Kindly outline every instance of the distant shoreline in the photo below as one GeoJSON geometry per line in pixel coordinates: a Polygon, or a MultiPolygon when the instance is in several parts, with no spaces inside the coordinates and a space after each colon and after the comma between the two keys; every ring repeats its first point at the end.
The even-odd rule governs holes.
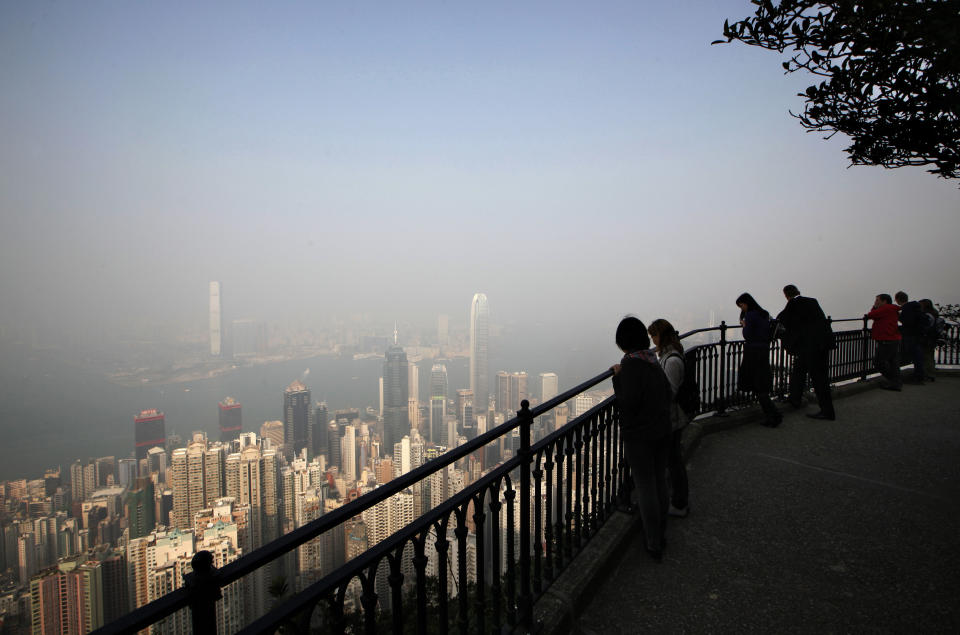
{"type": "Polygon", "coordinates": [[[183,368],[161,370],[141,368],[107,373],[106,377],[111,383],[126,387],[158,386],[171,385],[216,378],[240,369],[319,357],[335,357],[341,355],[326,348],[321,350],[302,350],[295,353],[278,354],[265,357],[246,358],[237,360],[206,360],[183,368]]]}
{"type": "MultiPolygon", "coordinates": [[[[252,357],[235,360],[201,360],[189,365],[184,365],[179,368],[161,369],[138,368],[130,370],[123,370],[106,373],[105,377],[110,383],[124,387],[165,386],[205,380],[223,376],[240,369],[320,357],[335,357],[359,360],[382,358],[383,353],[358,353],[344,352],[327,349],[302,349],[295,352],[284,353],[262,357],[252,357]]],[[[467,355],[461,352],[453,352],[442,359],[455,359],[467,355]]]]}

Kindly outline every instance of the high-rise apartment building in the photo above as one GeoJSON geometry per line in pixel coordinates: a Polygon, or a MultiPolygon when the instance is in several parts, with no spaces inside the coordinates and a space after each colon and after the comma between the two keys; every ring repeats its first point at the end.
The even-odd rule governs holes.
{"type": "Polygon", "coordinates": [[[348,425],[344,427],[344,433],[341,442],[341,473],[351,486],[357,480],[356,435],[356,428],[352,425],[348,425]]]}
{"type": "Polygon", "coordinates": [[[474,401],[478,410],[486,412],[489,398],[488,383],[489,325],[489,309],[486,295],[482,293],[476,293],[472,299],[470,318],[470,366],[469,371],[470,387],[474,395],[474,401]]]}
{"type": "Polygon", "coordinates": [[[426,431],[425,437],[430,443],[441,444],[441,433],[446,410],[448,387],[447,367],[443,364],[434,364],[431,369],[429,430],[426,431]]]}
{"type": "Polygon", "coordinates": [[[221,292],[220,282],[212,280],[209,284],[209,329],[210,355],[218,357],[222,355],[222,315],[221,292]]]}
{"type": "Polygon", "coordinates": [[[326,402],[322,401],[317,403],[314,412],[312,439],[312,450],[313,456],[318,456],[322,454],[328,454],[329,440],[328,434],[329,430],[329,409],[326,402]]]}
{"type": "Polygon", "coordinates": [[[147,409],[134,416],[135,436],[135,456],[138,461],[145,458],[149,449],[153,447],[164,447],[167,441],[165,429],[165,414],[155,409],[147,409]]]}
{"type": "Polygon", "coordinates": [[[304,448],[312,448],[311,438],[313,413],[311,409],[311,393],[301,381],[295,380],[284,391],[284,454],[289,460],[304,448]]]}
{"type": "Polygon", "coordinates": [[[543,403],[557,395],[559,390],[558,377],[556,373],[550,372],[545,373],[540,373],[538,377],[540,403],[543,403]]]}
{"type": "Polygon", "coordinates": [[[508,413],[512,416],[520,409],[520,405],[523,400],[528,398],[528,376],[525,371],[510,373],[503,371],[499,371],[496,376],[497,390],[497,411],[508,413]]]}
{"type": "Polygon", "coordinates": [[[406,354],[403,349],[398,343],[398,337],[395,329],[394,336],[394,344],[387,349],[383,368],[384,402],[384,430],[383,447],[387,452],[392,451],[393,445],[403,436],[408,433],[410,428],[408,415],[409,383],[408,377],[409,366],[406,354]]]}
{"type": "Polygon", "coordinates": [[[219,419],[220,441],[223,443],[228,443],[237,438],[242,431],[242,413],[240,403],[231,397],[227,397],[221,402],[219,402],[219,419]]]}
{"type": "Polygon", "coordinates": [[[126,515],[128,523],[130,539],[146,536],[153,531],[156,525],[155,511],[154,488],[153,482],[149,477],[138,478],[128,492],[125,501],[126,515]]]}
{"type": "Polygon", "coordinates": [[[182,529],[189,529],[193,524],[193,519],[196,513],[224,495],[225,475],[225,460],[224,447],[218,444],[209,448],[205,439],[195,438],[187,448],[179,448],[173,451],[170,471],[173,494],[173,526],[182,529]]]}
{"type": "MultiPolygon", "coordinates": [[[[458,433],[462,433],[467,428],[472,428],[474,424],[473,419],[474,412],[475,396],[473,390],[469,389],[458,389],[456,395],[456,400],[455,404],[457,421],[459,426],[458,433]]],[[[448,439],[448,445],[455,448],[456,442],[456,437],[448,439]]]]}

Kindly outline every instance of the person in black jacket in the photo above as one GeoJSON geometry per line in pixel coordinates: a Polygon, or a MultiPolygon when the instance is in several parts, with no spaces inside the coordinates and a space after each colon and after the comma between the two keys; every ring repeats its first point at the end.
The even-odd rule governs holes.
{"type": "Polygon", "coordinates": [[[618,326],[615,338],[616,344],[625,353],[620,363],[610,367],[614,374],[612,380],[619,412],[624,451],[636,487],[647,552],[657,561],[661,561],[664,545],[664,534],[669,502],[669,496],[666,480],[667,459],[672,428],[670,414],[671,392],[670,385],[654,351],[649,350],[650,342],[645,326],[638,318],[630,316],[623,319],[618,326]]]}
{"type": "Polygon", "coordinates": [[[783,344],[787,352],[794,356],[790,381],[789,402],[796,408],[802,407],[802,397],[806,381],[806,376],[809,372],[820,409],[819,413],[806,415],[815,419],[836,420],[830,389],[828,374],[828,362],[829,350],[835,347],[833,333],[824,313],[816,299],[801,296],[798,288],[791,284],[784,287],[783,292],[788,303],[778,316],[778,320],[785,329],[783,344]]]}
{"type": "Polygon", "coordinates": [[[908,295],[902,290],[896,293],[894,297],[896,302],[900,307],[899,320],[901,324],[900,330],[903,340],[903,346],[906,354],[913,363],[914,369],[912,380],[904,380],[907,383],[923,384],[925,380],[924,367],[924,359],[922,345],[922,336],[924,328],[927,324],[926,317],[917,301],[909,301],[908,295]]]}
{"type": "Polygon", "coordinates": [[[770,345],[771,333],[769,313],[761,307],[749,293],[742,293],[735,302],[741,310],[740,320],[744,341],[743,357],[738,372],[738,390],[755,393],[765,417],[764,425],[768,427],[777,427],[782,421],[782,416],[771,401],[770,396],[773,384],[773,377],[770,366],[770,345]]]}

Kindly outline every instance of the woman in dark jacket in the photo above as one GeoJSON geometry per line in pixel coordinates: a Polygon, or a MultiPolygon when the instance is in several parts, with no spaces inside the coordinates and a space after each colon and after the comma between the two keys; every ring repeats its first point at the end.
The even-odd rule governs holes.
{"type": "Polygon", "coordinates": [[[749,293],[742,293],[735,302],[741,310],[740,322],[743,328],[744,348],[743,356],[738,375],[738,390],[755,393],[765,417],[764,426],[775,427],[781,423],[782,416],[773,404],[769,395],[772,389],[773,379],[769,361],[771,333],[769,313],[761,307],[749,293]]]}
{"type": "Polygon", "coordinates": [[[616,333],[616,343],[625,354],[620,363],[613,366],[613,384],[620,416],[621,434],[624,445],[624,452],[635,483],[648,553],[657,561],[661,560],[664,546],[664,533],[669,503],[666,476],[667,459],[672,428],[670,416],[671,388],[654,351],[649,350],[650,342],[645,325],[636,317],[626,317],[619,324],[616,333]]]}

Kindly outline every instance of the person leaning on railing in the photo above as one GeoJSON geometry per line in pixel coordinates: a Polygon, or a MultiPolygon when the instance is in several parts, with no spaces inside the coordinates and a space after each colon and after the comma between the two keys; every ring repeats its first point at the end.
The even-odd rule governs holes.
{"type": "Polygon", "coordinates": [[[684,427],[689,423],[689,418],[677,402],[677,394],[684,380],[685,368],[684,351],[677,332],[671,323],[664,319],[656,319],[650,324],[647,331],[653,343],[660,362],[671,388],[670,414],[672,430],[667,462],[670,491],[670,503],[668,515],[678,517],[686,517],[689,512],[689,489],[682,448],[682,436],[684,427]]]}
{"type": "Polygon", "coordinates": [[[901,290],[894,295],[895,303],[900,306],[899,318],[903,347],[913,365],[913,372],[908,382],[923,385],[924,381],[924,363],[922,342],[923,328],[926,324],[925,317],[918,302],[909,300],[907,293],[901,290]]]}
{"type": "Polygon", "coordinates": [[[795,285],[789,284],[782,289],[787,302],[777,318],[786,331],[783,341],[785,350],[794,357],[790,380],[789,401],[793,407],[800,408],[803,404],[802,398],[808,372],[821,411],[806,416],[814,419],[835,420],[835,412],[830,391],[828,372],[829,350],[836,346],[830,324],[816,299],[803,296],[795,285]]]}
{"type": "Polygon", "coordinates": [[[773,428],[779,426],[782,421],[782,416],[773,403],[770,397],[773,385],[773,376],[770,365],[770,351],[771,329],[769,313],[760,306],[750,293],[743,293],[736,299],[736,304],[741,310],[740,320],[744,342],[744,351],[737,378],[738,389],[744,392],[751,392],[755,394],[765,416],[763,425],[773,428]]]}
{"type": "Polygon", "coordinates": [[[945,328],[945,320],[940,316],[931,299],[921,299],[919,302],[921,309],[926,317],[922,342],[924,362],[924,378],[928,381],[935,381],[936,370],[935,357],[936,348],[942,341],[945,328]]]}
{"type": "Polygon", "coordinates": [[[657,561],[662,560],[665,527],[669,502],[666,480],[667,461],[671,431],[670,410],[671,395],[669,383],[653,351],[649,350],[650,342],[645,326],[638,318],[630,316],[623,319],[618,326],[615,338],[616,344],[625,353],[620,363],[612,366],[613,375],[612,380],[619,410],[624,451],[636,487],[647,552],[657,561]]]}
{"type": "Polygon", "coordinates": [[[881,373],[884,379],[881,388],[894,391],[901,391],[902,387],[900,368],[899,350],[901,337],[898,327],[898,321],[899,307],[893,304],[890,294],[883,293],[876,296],[873,309],[867,313],[865,317],[873,321],[871,336],[876,343],[875,366],[881,373]]]}

